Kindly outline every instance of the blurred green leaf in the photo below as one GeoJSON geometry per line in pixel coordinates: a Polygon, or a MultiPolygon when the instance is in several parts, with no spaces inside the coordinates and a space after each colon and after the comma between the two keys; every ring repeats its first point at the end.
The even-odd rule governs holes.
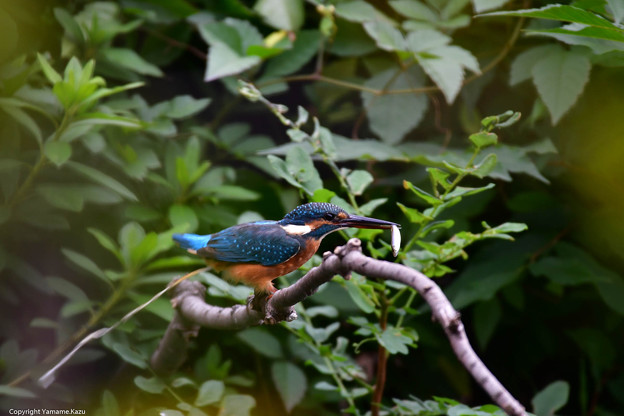
{"type": "Polygon", "coordinates": [[[236,336],[255,351],[260,354],[266,357],[275,359],[276,358],[281,358],[283,354],[281,346],[278,340],[274,336],[260,328],[251,327],[240,331],[236,336]]]}
{"type": "Polygon", "coordinates": [[[547,386],[532,398],[533,411],[536,416],[549,416],[554,415],[556,411],[562,407],[567,403],[569,394],[569,384],[564,381],[555,381],[547,386]]]}
{"type": "Polygon", "coordinates": [[[88,257],[75,251],[65,248],[60,249],[64,255],[72,262],[78,266],[104,281],[108,282],[108,279],[104,273],[97,265],[97,264],[88,257]]]}
{"type": "Polygon", "coordinates": [[[291,413],[292,409],[303,400],[307,387],[307,379],[304,372],[297,366],[289,362],[283,361],[277,361],[272,364],[271,371],[273,382],[281,398],[287,413],[291,413]]]}
{"type": "Polygon", "coordinates": [[[66,164],[70,168],[91,180],[104,186],[116,192],[125,198],[136,201],[137,197],[126,187],[116,180],[100,171],[85,165],[73,161],[66,164]]]}
{"type": "Polygon", "coordinates": [[[71,156],[72,152],[72,148],[70,144],[66,142],[52,141],[47,141],[44,146],[44,153],[47,158],[51,161],[58,167],[64,164],[71,156]]]}
{"type": "Polygon", "coordinates": [[[349,173],[346,178],[348,184],[351,191],[354,195],[362,195],[366,188],[372,183],[374,179],[372,175],[368,172],[364,170],[356,170],[349,173]]]}
{"type": "Polygon", "coordinates": [[[223,381],[217,380],[208,380],[201,384],[198,391],[197,396],[194,402],[196,406],[201,407],[216,403],[216,402],[220,401],[222,397],[225,390],[225,386],[223,381]]]}
{"type": "Polygon", "coordinates": [[[140,388],[140,389],[149,393],[156,394],[160,394],[166,388],[166,384],[159,378],[155,376],[150,378],[146,378],[142,376],[135,376],[134,381],[135,385],[140,388]]]}
{"type": "Polygon", "coordinates": [[[222,406],[219,412],[218,416],[250,416],[251,409],[256,406],[256,401],[252,396],[239,394],[229,394],[224,397],[222,402],[222,406]]]}
{"type": "Polygon", "coordinates": [[[302,0],[258,0],[254,6],[254,10],[261,16],[265,23],[277,29],[291,31],[295,31],[299,29],[303,23],[304,17],[304,9],[302,0]]]}
{"type": "Polygon", "coordinates": [[[124,68],[140,74],[156,77],[161,77],[165,74],[158,67],[148,62],[132,49],[112,47],[108,47],[100,50],[100,54],[103,59],[118,67],[124,68]]]}

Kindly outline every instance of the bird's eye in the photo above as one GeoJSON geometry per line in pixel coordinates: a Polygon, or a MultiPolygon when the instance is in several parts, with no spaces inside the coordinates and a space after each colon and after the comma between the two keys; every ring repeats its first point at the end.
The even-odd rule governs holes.
{"type": "Polygon", "coordinates": [[[330,221],[334,220],[335,216],[335,214],[329,212],[324,214],[324,219],[330,221]]]}

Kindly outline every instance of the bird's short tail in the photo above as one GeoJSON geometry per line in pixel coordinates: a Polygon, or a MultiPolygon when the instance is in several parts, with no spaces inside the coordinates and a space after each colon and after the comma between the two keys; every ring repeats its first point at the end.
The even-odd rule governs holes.
{"type": "Polygon", "coordinates": [[[185,234],[173,234],[172,237],[174,241],[180,245],[180,247],[189,250],[198,250],[206,246],[211,239],[211,235],[203,235],[191,234],[187,233],[185,234]]]}

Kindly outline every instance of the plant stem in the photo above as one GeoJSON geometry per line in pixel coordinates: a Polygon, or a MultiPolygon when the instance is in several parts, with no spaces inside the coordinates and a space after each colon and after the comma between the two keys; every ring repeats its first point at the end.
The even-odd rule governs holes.
{"type": "MultiPolygon", "coordinates": [[[[378,346],[377,375],[373,395],[371,401],[371,412],[372,416],[379,416],[380,408],[386,381],[388,353],[386,349],[380,344],[378,346]]],[[[384,292],[382,292],[381,303],[380,318],[379,322],[381,330],[385,332],[387,325],[389,303],[384,292]]]]}

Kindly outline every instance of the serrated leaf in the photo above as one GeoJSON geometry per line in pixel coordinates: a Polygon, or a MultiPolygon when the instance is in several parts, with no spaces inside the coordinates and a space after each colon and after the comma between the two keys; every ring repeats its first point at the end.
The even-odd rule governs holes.
{"type": "Polygon", "coordinates": [[[44,153],[46,157],[58,167],[64,164],[70,158],[72,153],[72,149],[70,144],[66,142],[54,141],[47,141],[44,146],[44,153]]]}
{"type": "Polygon", "coordinates": [[[518,55],[511,64],[509,85],[515,85],[523,81],[531,79],[532,70],[536,63],[552,52],[559,50],[559,46],[550,44],[532,48],[525,51],[518,55]]]}
{"type": "Polygon", "coordinates": [[[537,18],[578,23],[585,25],[605,28],[615,30],[621,30],[608,20],[596,14],[578,7],[559,4],[552,4],[541,8],[528,9],[513,11],[495,12],[486,14],[483,16],[520,16],[537,18]]]}
{"type": "Polygon", "coordinates": [[[472,0],[475,12],[480,13],[487,11],[492,10],[499,8],[510,0],[472,0]]]}
{"type": "Polygon", "coordinates": [[[261,62],[260,58],[256,56],[241,56],[224,44],[219,43],[214,45],[210,48],[208,59],[208,63],[204,80],[208,82],[228,76],[238,74],[253,67],[261,62]]]}
{"type": "Polygon", "coordinates": [[[391,354],[408,354],[408,346],[412,344],[412,339],[402,334],[400,329],[390,326],[388,326],[383,332],[374,334],[379,343],[391,354]]]}
{"type": "Polygon", "coordinates": [[[201,407],[216,403],[220,400],[225,390],[225,386],[222,380],[209,380],[202,383],[199,389],[197,396],[195,400],[195,406],[201,407]]]}
{"type": "Polygon", "coordinates": [[[435,50],[448,44],[452,41],[452,38],[443,33],[433,29],[425,28],[426,29],[413,30],[407,35],[406,40],[407,45],[411,51],[417,53],[426,51],[435,50]]]}
{"type": "Polygon", "coordinates": [[[363,26],[366,31],[375,41],[378,47],[381,49],[389,51],[402,51],[406,50],[406,44],[402,34],[399,30],[386,21],[374,20],[376,21],[371,21],[365,22],[363,26]]]}
{"type": "Polygon", "coordinates": [[[532,70],[533,81],[540,96],[550,111],[553,124],[557,123],[576,101],[588,80],[591,67],[591,62],[586,54],[574,50],[568,51],[561,48],[557,51],[552,51],[535,64],[532,70]]]}
{"type": "Polygon", "coordinates": [[[278,29],[289,31],[297,31],[302,25],[304,18],[303,0],[260,0],[255,4],[254,9],[268,25],[278,29]]]}
{"type": "Polygon", "coordinates": [[[438,15],[426,5],[418,1],[408,0],[391,0],[389,3],[392,8],[399,13],[408,18],[432,22],[438,21],[438,15]]]}
{"type": "Polygon", "coordinates": [[[307,379],[304,372],[297,366],[289,362],[282,361],[273,363],[271,370],[272,378],[278,392],[286,410],[289,414],[295,406],[304,398],[307,387],[307,379]]]}
{"type": "MultiPolygon", "coordinates": [[[[407,133],[419,125],[428,107],[428,100],[424,94],[388,94],[379,96],[366,92],[361,93],[364,106],[367,110],[367,116],[371,130],[375,133],[387,144],[398,144],[407,133]]],[[[381,72],[367,80],[365,84],[368,87],[383,90],[398,90],[422,87],[424,80],[421,72],[414,67],[396,76],[396,70],[392,69],[381,72]]]]}

